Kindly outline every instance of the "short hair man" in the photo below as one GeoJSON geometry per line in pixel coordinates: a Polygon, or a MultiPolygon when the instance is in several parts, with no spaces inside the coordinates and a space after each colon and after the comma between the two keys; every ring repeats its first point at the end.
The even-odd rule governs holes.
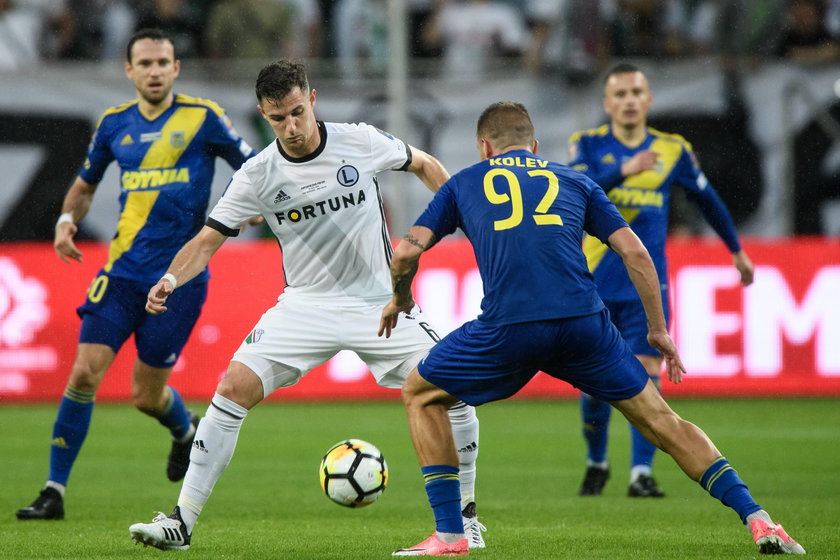
{"type": "Polygon", "coordinates": [[[459,400],[475,406],[514,395],[540,370],[613,404],[649,439],[671,455],[687,475],[740,515],[762,553],[804,553],[803,549],[755,502],[738,475],[703,432],[671,410],[611,321],[588,271],[579,242],[585,230],[608,244],[622,259],[642,301],[649,328],[647,339],[664,357],[669,378],[679,383],[684,368],[666,328],[656,270],[646,249],[598,185],[580,173],[536,156],[538,145],[527,109],[517,103],[503,102],[489,106],[478,119],[477,139],[481,162],[462,171],[446,182],[396,249],[391,265],[393,297],[383,311],[378,333],[390,336],[401,314],[414,305],[410,287],[422,253],[459,226],[472,242],[484,288],[481,316],[447,335],[411,373],[402,388],[410,429],[436,521],[436,532],[418,545],[394,552],[397,556],[469,554],[458,509],[458,467],[445,408],[459,400]]]}
{"type": "MultiPolygon", "coordinates": [[[[673,187],[681,187],[700,209],[707,222],[713,227],[733,255],[733,262],[745,287],[753,282],[753,265],[740,243],[734,224],[726,207],[701,170],[690,145],[681,135],[664,133],[646,125],[653,98],[647,78],[637,67],[623,62],[608,71],[604,81],[603,106],[611,121],[597,128],[575,132],[569,140],[570,166],[588,176],[603,188],[649,251],[662,283],[661,301],[668,302],[667,269],[665,250],[668,227],[669,201],[673,187]]],[[[619,255],[595,237],[589,235],[584,241],[584,250],[600,296],[609,310],[611,318],[655,384],[659,388],[662,356],[646,339],[647,332],[642,305],[619,255]]],[[[587,445],[587,469],[578,494],[585,496],[599,496],[609,477],[609,465],[607,457],[608,430],[612,407],[603,401],[583,392],[581,399],[584,438],[587,445]]],[[[631,464],[628,497],[665,497],[652,475],[655,446],[631,425],[631,464]]],[[[667,326],[670,318],[667,302],[664,309],[667,326]]]]}
{"type": "MultiPolygon", "coordinates": [[[[162,514],[150,523],[136,523],[129,528],[133,540],[162,549],[188,549],[193,527],[216,482],[232,456],[236,439],[247,411],[277,389],[296,384],[304,375],[342,350],[353,350],[367,363],[378,384],[397,389],[438,338],[418,308],[409,309],[402,327],[389,342],[376,336],[381,307],[390,299],[389,261],[393,250],[387,229],[377,173],[386,170],[411,171],[433,192],[450,176],[437,159],[370,125],[321,122],[314,115],[317,90],[311,89],[303,65],[283,60],[264,66],[255,84],[259,110],[278,138],[235,174],[226,192],[211,213],[204,228],[177,254],[162,279],[149,291],[147,309],[152,313],[162,313],[175,290],[201,270],[228,237],[237,236],[239,226],[254,216],[263,215],[282,248],[286,286],[276,305],[265,313],[233,357],[196,434],[207,450],[194,450],[178,502],[170,518],[162,514]]],[[[462,468],[469,478],[461,493],[464,504],[458,508],[470,533],[470,546],[483,548],[482,527],[475,516],[474,478],[479,426],[473,407],[455,402],[449,409],[462,468]]]]}
{"type": "Polygon", "coordinates": [[[78,223],[86,215],[98,185],[110,163],[116,160],[121,170],[120,216],[106,263],[91,283],[85,303],[77,310],[82,320],[77,353],[53,429],[48,482],[37,499],[30,506],[17,510],[18,520],[64,519],[63,498],[69,475],[90,426],[96,391],[124,342],[134,333],[138,354],[132,377],[132,401],[139,410],[155,418],[170,431],[173,441],[167,465],[167,477],[174,482],[184,478],[198,416],[187,410],[178,392],[166,382],[197,320],[206,296],[208,273],[203,267],[177,297],[180,313],[164,317],[151,317],[144,312],[146,287],[160,276],[181,245],[198,231],[207,211],[216,157],[221,157],[236,169],[256,152],[236,133],[221,107],[211,101],[174,93],[172,87],[181,70],[172,39],[157,29],[140,29],[127,43],[125,71],[136,91],[136,100],[106,110],[98,123],[83,168],[66,195],[55,229],[54,249],[63,262],[83,259],[74,241],[78,223]]]}

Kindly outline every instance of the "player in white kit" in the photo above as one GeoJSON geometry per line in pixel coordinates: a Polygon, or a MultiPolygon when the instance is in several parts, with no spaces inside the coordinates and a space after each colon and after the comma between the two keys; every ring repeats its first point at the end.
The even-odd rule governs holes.
{"type": "MultiPolygon", "coordinates": [[[[205,226],[174,258],[165,276],[150,290],[146,310],[154,314],[165,312],[167,296],[202,270],[226,239],[237,235],[240,227],[253,218],[262,215],[280,243],[286,285],[275,306],[266,311],[235,353],[198,428],[188,470],[173,514],[160,514],[150,523],[136,523],[129,528],[133,540],[162,549],[188,549],[196,520],[232,454],[246,412],[278,388],[294,385],[309,371],[343,350],[355,351],[367,364],[379,385],[399,389],[408,374],[439,338],[418,308],[405,316],[389,339],[377,337],[382,307],[391,299],[390,261],[393,249],[389,237],[377,173],[386,170],[411,171],[434,193],[450,176],[436,158],[367,124],[342,124],[317,121],[313,112],[317,90],[310,89],[303,65],[282,60],[262,68],[256,83],[258,107],[278,138],[235,173],[228,188],[210,214],[205,226]]],[[[475,461],[478,449],[478,423],[474,408],[460,402],[449,411],[460,459],[462,514],[472,548],[484,548],[483,527],[474,514],[475,461]]]]}

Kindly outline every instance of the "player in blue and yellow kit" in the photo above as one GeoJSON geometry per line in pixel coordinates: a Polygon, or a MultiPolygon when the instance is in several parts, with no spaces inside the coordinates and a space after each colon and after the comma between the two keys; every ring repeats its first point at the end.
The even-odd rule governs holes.
{"type": "MultiPolygon", "coordinates": [[[[690,144],[678,134],[666,134],[647,126],[647,116],[653,99],[646,77],[634,65],[620,64],[608,72],[605,79],[603,105],[612,122],[594,129],[576,132],[569,138],[570,166],[590,177],[602,187],[649,251],[662,283],[662,301],[668,302],[665,250],[669,204],[672,186],[682,187],[729,249],[744,286],[752,283],[753,265],[741,246],[728,210],[699,167],[690,144]]],[[[658,388],[662,361],[660,353],[646,341],[647,327],[641,303],[619,255],[596,238],[589,235],[584,241],[584,251],[601,297],[609,310],[612,319],[658,388]]],[[[584,393],[581,400],[583,432],[587,445],[587,468],[579,495],[600,495],[609,475],[607,455],[608,428],[611,411],[609,404],[584,393]]],[[[651,473],[655,446],[631,426],[632,452],[629,497],[664,497],[651,473]]],[[[665,309],[666,323],[669,318],[667,303],[665,309]]]]}
{"type": "Polygon", "coordinates": [[[480,315],[443,338],[413,370],[402,387],[413,442],[436,521],[436,532],[418,545],[396,551],[395,556],[459,556],[469,554],[460,513],[458,460],[446,409],[459,399],[474,406],[512,396],[541,370],[615,406],[647,437],[672,456],[684,472],[739,515],[762,553],[805,554],[804,549],[754,501],[743,481],[701,429],[671,411],[627,343],[623,340],[600,299],[579,243],[584,230],[606,243],[620,256],[638,293],[648,325],[647,341],[664,356],[668,378],[679,383],[684,369],[666,326],[656,269],[646,249],[599,186],[584,175],[537,156],[533,125],[524,106],[506,101],[489,106],[478,120],[477,139],[482,162],[453,175],[438,191],[428,207],[395,250],[391,265],[393,297],[383,311],[378,333],[388,335],[414,306],[411,284],[423,252],[460,227],[473,246],[484,289],[480,315]]]}
{"type": "Polygon", "coordinates": [[[123,343],[134,333],[138,355],[132,378],[132,403],[141,411],[155,418],[171,432],[173,442],[167,465],[167,477],[174,482],[184,478],[198,417],[186,409],[179,393],[166,382],[197,319],[206,296],[208,274],[206,270],[172,297],[179,297],[178,313],[152,317],[144,311],[148,286],[157,282],[178,250],[202,228],[210,194],[216,156],[223,158],[236,170],[255,152],[233,129],[222,109],[214,102],[173,93],[172,88],[181,68],[171,39],[158,30],[140,30],[128,41],[126,73],[136,88],[137,100],[106,110],[98,125],[81,172],[64,199],[62,214],[56,225],[54,248],[63,262],[83,259],[73,241],[76,225],[87,213],[97,186],[110,162],[117,160],[121,170],[120,216],[105,265],[90,284],[85,303],[77,310],[82,320],[77,353],[53,429],[48,482],[32,505],[16,511],[19,519],[63,519],[63,496],[69,475],[90,425],[96,391],[123,343]]]}

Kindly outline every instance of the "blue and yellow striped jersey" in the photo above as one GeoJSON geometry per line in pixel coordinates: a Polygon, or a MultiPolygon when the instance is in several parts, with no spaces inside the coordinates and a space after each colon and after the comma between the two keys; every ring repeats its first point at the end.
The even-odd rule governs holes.
{"type": "MultiPolygon", "coordinates": [[[[664,289],[667,277],[667,265],[665,255],[669,206],[672,186],[676,185],[686,189],[689,199],[696,203],[706,219],[733,253],[740,250],[739,240],[729,213],[719,196],[701,171],[691,146],[682,136],[648,128],[646,138],[638,147],[629,148],[613,135],[609,123],[596,128],[577,132],[569,138],[570,166],[584,173],[604,188],[610,198],[649,251],[664,289]],[[623,178],[619,167],[637,153],[649,149],[659,153],[655,169],[623,178]]],[[[610,301],[624,301],[637,299],[638,295],[619,256],[597,239],[587,236],[584,240],[584,248],[589,268],[593,273],[601,298],[610,301]]]]}
{"type": "MultiPolygon", "coordinates": [[[[154,283],[162,276],[177,251],[200,230],[204,222],[211,189],[216,157],[224,158],[235,170],[256,152],[236,133],[221,107],[211,101],[178,94],[170,108],[153,120],[149,120],[140,113],[137,100],[106,110],[101,117],[88,150],[80,177],[89,184],[98,184],[112,161],[117,160],[121,171],[120,216],[104,269],[109,275],[154,283]]],[[[196,281],[207,281],[207,270],[198,276],[196,281]]]]}

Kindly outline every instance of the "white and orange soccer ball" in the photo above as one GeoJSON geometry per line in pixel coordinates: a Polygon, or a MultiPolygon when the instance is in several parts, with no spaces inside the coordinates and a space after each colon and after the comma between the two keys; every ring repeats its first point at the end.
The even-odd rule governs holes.
{"type": "Polygon", "coordinates": [[[348,507],[362,507],[373,503],[380,497],[386,486],[388,478],[388,468],[384,457],[377,447],[368,442],[357,439],[347,439],[336,444],[329,449],[321,462],[319,471],[321,488],[330,499],[339,504],[348,507]]]}

